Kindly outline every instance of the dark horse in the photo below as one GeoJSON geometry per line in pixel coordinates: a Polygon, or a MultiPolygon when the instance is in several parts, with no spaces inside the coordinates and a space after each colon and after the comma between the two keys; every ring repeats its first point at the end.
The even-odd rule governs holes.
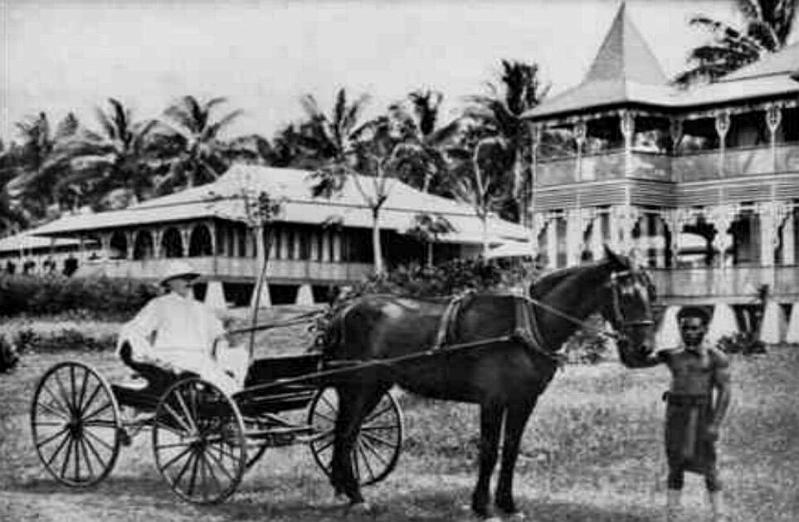
{"type": "MultiPolygon", "coordinates": [[[[494,503],[503,513],[517,513],[512,492],[513,473],[523,431],[540,395],[554,376],[557,365],[554,353],[578,328],[577,322],[598,311],[620,335],[619,351],[651,352],[653,323],[650,304],[654,296],[647,274],[606,248],[606,260],[553,272],[530,286],[531,299],[540,303],[530,305],[532,324],[526,331],[534,334],[459,350],[432,352],[431,356],[389,365],[374,365],[336,381],[340,410],[336,421],[331,480],[336,491],[345,493],[353,505],[364,502],[352,468],[350,456],[362,421],[375,406],[383,393],[396,384],[407,390],[427,397],[480,404],[481,435],[478,481],[472,496],[472,509],[479,518],[489,516],[489,483],[497,460],[500,435],[504,419],[504,439],[501,468],[494,503]]],[[[386,295],[368,295],[356,299],[335,316],[328,332],[328,343],[323,350],[325,358],[339,360],[358,360],[391,359],[429,350],[440,337],[440,326],[449,301],[412,299],[386,295]]],[[[463,300],[463,305],[449,324],[447,341],[449,345],[498,338],[519,330],[519,298],[508,294],[476,294],[463,300]]]]}

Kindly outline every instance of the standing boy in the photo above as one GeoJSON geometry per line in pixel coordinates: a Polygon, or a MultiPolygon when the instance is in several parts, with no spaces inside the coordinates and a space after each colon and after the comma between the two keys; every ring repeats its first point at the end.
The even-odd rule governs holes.
{"type": "Polygon", "coordinates": [[[647,367],[665,363],[673,374],[670,390],[663,395],[667,404],[665,430],[665,441],[668,466],[667,517],[670,522],[677,519],[679,510],[685,471],[703,474],[714,521],[722,521],[724,514],[721,492],[721,483],[718,476],[716,448],[720,426],[728,409],[731,395],[729,361],[723,352],[707,344],[704,340],[710,317],[704,309],[697,307],[684,307],[677,315],[683,344],[675,349],[659,351],[646,358],[636,359],[624,358],[623,363],[630,367],[647,367]]]}

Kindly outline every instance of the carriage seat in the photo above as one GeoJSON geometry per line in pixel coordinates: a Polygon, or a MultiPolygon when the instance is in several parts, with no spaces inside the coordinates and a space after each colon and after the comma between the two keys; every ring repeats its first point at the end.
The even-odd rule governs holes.
{"type": "Polygon", "coordinates": [[[121,404],[144,409],[153,409],[157,404],[158,400],[172,384],[185,377],[194,376],[192,372],[185,372],[177,373],[150,363],[139,362],[133,359],[131,345],[125,341],[120,348],[119,355],[124,364],[135,371],[135,375],[142,378],[145,382],[144,386],[132,383],[115,384],[113,388],[118,399],[121,404]]]}

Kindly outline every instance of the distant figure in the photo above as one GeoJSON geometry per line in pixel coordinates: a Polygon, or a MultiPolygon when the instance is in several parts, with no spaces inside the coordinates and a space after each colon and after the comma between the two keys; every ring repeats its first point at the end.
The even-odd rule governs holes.
{"type": "Polygon", "coordinates": [[[188,372],[194,373],[229,394],[241,389],[249,363],[247,351],[242,348],[231,348],[226,339],[223,324],[208,307],[194,299],[191,286],[200,274],[194,271],[191,266],[182,261],[173,261],[159,283],[169,291],[164,295],[153,299],[130,321],[123,326],[119,334],[118,355],[130,366],[137,370],[137,363],[149,364],[175,373],[188,372]]]}
{"type": "Polygon", "coordinates": [[[710,505],[714,522],[724,520],[724,511],[721,493],[721,483],[718,476],[716,448],[720,427],[729,406],[731,395],[729,361],[724,353],[704,342],[710,317],[704,309],[697,307],[684,307],[679,311],[677,317],[683,344],[675,349],[657,351],[647,358],[637,359],[627,357],[622,360],[628,367],[648,367],[663,363],[667,365],[673,375],[670,390],[663,395],[667,403],[665,433],[665,441],[668,466],[667,521],[678,521],[685,470],[704,475],[710,505]]]}

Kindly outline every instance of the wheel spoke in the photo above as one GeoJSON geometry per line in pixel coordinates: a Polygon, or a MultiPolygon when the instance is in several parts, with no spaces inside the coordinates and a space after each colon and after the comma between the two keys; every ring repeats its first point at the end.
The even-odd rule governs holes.
{"type": "Polygon", "coordinates": [[[65,426],[66,424],[65,422],[51,421],[33,421],[37,428],[38,427],[48,427],[61,426],[65,426]]]}
{"type": "Polygon", "coordinates": [[[175,455],[171,457],[169,461],[162,465],[162,470],[165,470],[173,464],[184,456],[191,451],[192,447],[191,447],[190,443],[187,443],[184,450],[179,452],[175,455]]]}
{"type": "Polygon", "coordinates": [[[95,475],[93,466],[90,461],[90,456],[87,448],[87,444],[84,438],[80,438],[79,441],[82,448],[85,459],[87,469],[89,473],[89,477],[93,477],[95,475]]]}
{"type": "Polygon", "coordinates": [[[362,433],[361,435],[373,441],[378,442],[386,446],[393,448],[397,446],[394,442],[390,441],[372,433],[362,433]]]}
{"type": "Polygon", "coordinates": [[[111,451],[113,452],[115,448],[106,441],[102,439],[95,434],[90,431],[86,431],[83,433],[85,433],[91,437],[111,451]]]}
{"type": "Polygon", "coordinates": [[[65,386],[63,384],[59,375],[59,371],[57,371],[53,374],[59,389],[60,395],[67,406],[68,411],[72,414],[76,413],[75,412],[74,405],[70,403],[69,399],[69,395],[66,390],[65,386]]]}
{"type": "Polygon", "coordinates": [[[83,413],[84,409],[84,400],[86,395],[86,391],[88,382],[91,375],[86,368],[82,368],[83,370],[83,379],[82,379],[80,391],[78,395],[78,402],[77,400],[78,408],[78,412],[83,413]]]}
{"type": "Polygon", "coordinates": [[[103,405],[84,417],[83,418],[84,422],[95,417],[104,411],[110,408],[113,408],[113,404],[110,402],[108,402],[103,405]]]}
{"type": "MultiPolygon", "coordinates": [[[[63,397],[59,397],[44,383],[43,388],[51,397],[55,403],[69,414],[71,414],[68,404],[63,403],[63,397]]],[[[57,412],[53,407],[53,406],[44,402],[37,403],[41,406],[46,407],[54,414],[68,420],[68,417],[62,412],[57,412]]]]}
{"type": "Polygon", "coordinates": [[[378,411],[375,411],[369,415],[368,415],[364,421],[364,423],[367,423],[372,420],[380,416],[384,413],[392,409],[393,408],[393,404],[389,403],[387,406],[382,409],[378,411]]]}
{"type": "Polygon", "coordinates": [[[63,439],[59,445],[50,457],[46,463],[46,466],[50,466],[63,449],[65,445],[70,439],[69,433],[65,433],[63,439]]]}
{"type": "Polygon", "coordinates": [[[196,454],[192,451],[190,451],[189,455],[180,471],[178,473],[173,480],[173,485],[177,486],[190,465],[191,465],[193,461],[193,457],[196,457],[196,454]]]}
{"type": "Polygon", "coordinates": [[[335,423],[335,417],[331,417],[324,414],[318,411],[314,411],[314,416],[323,418],[325,420],[331,423],[335,423]]]}
{"type": "Polygon", "coordinates": [[[355,457],[357,460],[358,456],[356,455],[360,454],[363,461],[372,481],[376,477],[368,458],[364,450],[360,441],[356,441],[356,453],[355,457]]]}
{"type": "Polygon", "coordinates": [[[80,454],[81,456],[80,449],[80,437],[76,437],[74,444],[74,460],[75,464],[74,469],[74,473],[75,481],[78,482],[80,481],[80,454]]]}
{"type": "Polygon", "coordinates": [[[211,463],[210,458],[203,454],[202,456],[205,464],[211,477],[216,484],[220,492],[225,489],[221,482],[214,472],[213,467],[211,463]]]}
{"type": "Polygon", "coordinates": [[[327,439],[324,445],[320,446],[314,446],[314,448],[317,452],[321,452],[327,449],[333,445],[335,441],[336,440],[332,437],[328,439],[327,439]]]}
{"type": "Polygon", "coordinates": [[[61,425],[64,426],[57,432],[46,439],[42,441],[37,442],[36,446],[40,448],[43,446],[54,440],[60,436],[61,435],[67,432],[68,428],[69,427],[61,425]]]}
{"type": "Polygon", "coordinates": [[[94,446],[88,439],[84,439],[86,445],[91,451],[94,456],[100,464],[103,470],[107,467],[107,463],[102,458],[99,453],[94,446]]]}
{"type": "MultiPolygon", "coordinates": [[[[227,477],[230,481],[234,481],[234,476],[227,470],[225,465],[222,461],[220,457],[218,457],[212,453],[208,451],[208,456],[214,460],[221,470],[227,477]]],[[[236,460],[236,455],[230,454],[230,459],[236,460]]],[[[220,454],[221,452],[221,446],[220,449],[220,454]]]]}
{"type": "Polygon", "coordinates": [[[90,394],[88,399],[83,403],[83,406],[79,413],[81,415],[85,414],[89,407],[94,401],[98,394],[103,388],[98,382],[93,392],[90,394]]]}
{"type": "Polygon", "coordinates": [[[184,401],[180,391],[176,391],[175,395],[183,412],[186,416],[185,419],[187,419],[190,424],[190,431],[199,432],[198,428],[195,422],[192,414],[189,410],[184,401]]]}
{"type": "Polygon", "coordinates": [[[338,409],[336,404],[332,404],[334,403],[328,398],[328,394],[324,393],[321,396],[321,398],[328,406],[332,411],[337,411],[338,409]]]}
{"type": "Polygon", "coordinates": [[[368,441],[364,438],[359,442],[367,449],[385,466],[389,465],[389,461],[368,441]]]}
{"type": "Polygon", "coordinates": [[[186,424],[185,420],[179,415],[175,411],[172,407],[165,403],[164,404],[164,408],[181,426],[185,432],[189,433],[192,431],[191,427],[186,424]]]}
{"type": "Polygon", "coordinates": [[[62,463],[61,470],[61,475],[62,477],[66,476],[66,473],[71,455],[74,440],[70,435],[69,442],[67,446],[66,455],[62,463]]]}
{"type": "Polygon", "coordinates": [[[191,475],[188,492],[189,496],[193,495],[194,488],[196,481],[197,474],[198,464],[200,460],[199,455],[200,455],[199,451],[194,451],[194,459],[192,467],[191,475]]]}

